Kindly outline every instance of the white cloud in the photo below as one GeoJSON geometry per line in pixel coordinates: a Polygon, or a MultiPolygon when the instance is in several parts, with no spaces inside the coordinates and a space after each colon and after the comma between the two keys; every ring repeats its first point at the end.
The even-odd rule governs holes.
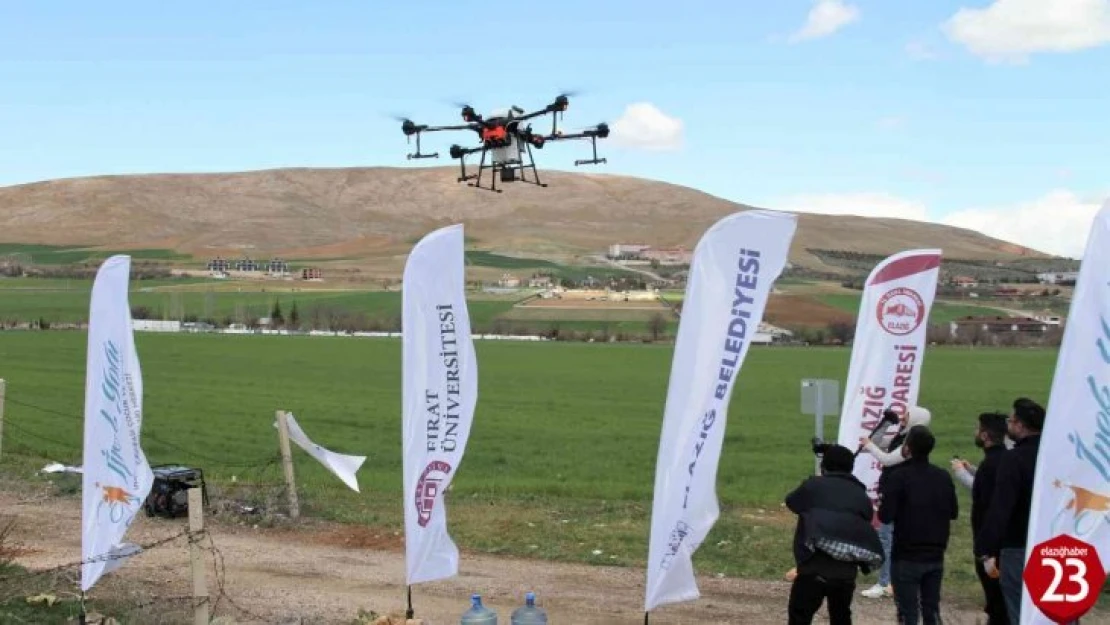
{"type": "Polygon", "coordinates": [[[796,195],[776,204],[776,208],[787,211],[839,215],[847,215],[912,219],[922,221],[927,220],[928,214],[927,207],[922,203],[915,202],[884,193],[865,193],[837,193],[796,195]]]}
{"type": "Polygon", "coordinates": [[[1084,198],[1069,190],[1058,189],[1034,200],[1013,205],[963,209],[936,217],[924,203],[883,193],[817,194],[793,196],[768,206],[793,212],[897,218],[936,223],[970,229],[1001,240],[1014,243],[1047,253],[1079,259],[1084,251],[1091,224],[1102,202],[1110,200],[1110,196],[1098,199],[1084,198]]]}
{"type": "Polygon", "coordinates": [[[1038,199],[1013,206],[990,208],[973,208],[950,213],[942,218],[939,223],[972,229],[997,238],[1027,246],[1048,253],[1075,258],[1082,257],[1091,225],[1100,205],[1099,201],[1080,197],[1068,190],[1055,190],[1038,199]]]}
{"type": "Polygon", "coordinates": [[[993,62],[1023,62],[1028,54],[1073,52],[1110,43],[1110,0],[995,0],[987,8],[961,8],[941,27],[950,39],[965,46],[972,52],[993,62]]]}
{"type": "Polygon", "coordinates": [[[847,4],[842,0],[817,0],[808,14],[806,22],[800,30],[790,36],[789,41],[793,43],[827,36],[858,20],[860,13],[858,7],[847,4]]]}
{"type": "Polygon", "coordinates": [[[628,105],[622,115],[610,125],[612,139],[615,144],[627,147],[658,151],[679,149],[683,145],[684,125],[680,119],[668,116],[651,103],[641,102],[628,105]]]}

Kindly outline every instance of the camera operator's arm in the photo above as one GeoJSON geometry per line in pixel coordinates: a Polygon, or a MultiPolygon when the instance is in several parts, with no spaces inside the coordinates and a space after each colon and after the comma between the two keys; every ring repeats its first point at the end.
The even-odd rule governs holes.
{"type": "Polygon", "coordinates": [[[906,459],[902,455],[901,447],[900,446],[894,450],[888,452],[882,450],[868,439],[861,439],[861,444],[867,452],[874,456],[884,467],[892,466],[902,462],[906,459]]]}
{"type": "Polygon", "coordinates": [[[899,415],[892,410],[888,409],[882,413],[882,418],[871,433],[868,438],[867,444],[872,444],[879,449],[885,449],[898,434],[900,430],[896,429],[893,433],[889,431],[890,426],[898,424],[900,421],[899,415]]]}
{"type": "Polygon", "coordinates": [[[786,496],[785,501],[786,506],[794,513],[799,515],[808,511],[811,506],[809,489],[811,477],[803,482],[793,491],[786,496]]]}

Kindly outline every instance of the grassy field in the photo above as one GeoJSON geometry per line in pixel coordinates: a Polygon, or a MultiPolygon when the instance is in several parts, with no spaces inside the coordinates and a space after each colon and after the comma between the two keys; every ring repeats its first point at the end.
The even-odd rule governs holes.
{"type": "MultiPolygon", "coordinates": [[[[529,344],[477,340],[480,392],[468,449],[447,502],[451,533],[464,550],[642,567],[645,559],[655,465],[672,350],[667,346],[564,343],[529,344]]],[[[144,447],[151,462],[186,462],[202,467],[217,484],[249,475],[272,483],[281,481],[276,465],[260,476],[244,468],[274,457],[277,445],[272,422],[275,409],[291,410],[311,438],[336,451],[370,456],[359,475],[362,494],[352,492],[299,450],[294,461],[304,509],[310,514],[397,531],[403,526],[401,480],[400,341],[385,339],[136,334],[145,383],[144,447]]],[[[795,518],[781,507],[782,497],[812,471],[813,419],[799,414],[799,379],[809,377],[845,378],[849,355],[847,348],[755,348],[750,352],[732,401],[718,477],[722,516],[694,559],[700,572],[776,579],[792,565],[790,544],[795,518]]],[[[80,463],[86,334],[77,332],[0,332],[0,375],[8,381],[3,471],[29,475],[48,461],[80,463]]],[[[924,361],[922,403],[932,409],[939,442],[934,461],[946,467],[952,454],[977,459],[972,439],[976,414],[987,409],[1006,409],[1014,397],[1024,394],[1045,402],[1056,357],[1052,350],[930,348],[924,361]]],[[[961,492],[962,508],[949,554],[947,591],[971,596],[977,592],[970,553],[968,493],[961,492]]],[[[828,418],[826,432],[836,432],[836,418],[828,418]]]]}
{"type": "MultiPolygon", "coordinates": [[[[287,320],[295,303],[301,320],[310,322],[314,309],[349,312],[386,324],[396,322],[401,315],[402,294],[398,291],[338,289],[331,290],[314,285],[307,287],[285,283],[233,282],[195,278],[133,281],[130,296],[131,308],[146,308],[155,319],[174,318],[174,310],[185,316],[238,321],[240,317],[259,318],[269,316],[276,301],[287,320]]],[[[648,333],[648,316],[639,311],[565,310],[550,314],[513,307],[531,293],[497,294],[474,292],[467,298],[474,332],[526,331],[533,333],[547,332],[557,323],[561,331],[597,332],[603,330],[640,334],[648,333]]],[[[36,321],[41,318],[50,323],[75,323],[87,319],[92,281],[86,280],[35,279],[0,279],[0,321],[36,321]]],[[[669,317],[666,333],[674,334],[676,319],[669,317]]]]}
{"type": "Polygon", "coordinates": [[[43,265],[62,265],[101,261],[115,254],[130,254],[135,261],[147,260],[174,261],[191,260],[190,256],[180,254],[168,249],[137,249],[116,251],[67,246],[32,245],[13,243],[0,243],[0,256],[23,255],[30,257],[34,264],[43,265]]]}

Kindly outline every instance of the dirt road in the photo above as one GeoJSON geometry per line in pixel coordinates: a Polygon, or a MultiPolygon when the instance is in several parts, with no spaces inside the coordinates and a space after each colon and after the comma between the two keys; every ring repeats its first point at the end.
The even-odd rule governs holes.
{"type": "MultiPolygon", "coordinates": [[[[217,614],[232,616],[240,623],[352,623],[360,607],[381,614],[404,611],[405,604],[405,562],[400,536],[370,536],[360,528],[305,520],[295,528],[265,529],[209,518],[208,530],[225,563],[225,594],[250,614],[231,607],[225,599],[217,605],[217,614]]],[[[471,593],[480,592],[498,613],[502,624],[527,590],[534,590],[552,622],[576,625],[642,623],[644,570],[511,559],[463,552],[457,578],[415,586],[412,593],[416,615],[430,625],[457,623],[471,593]]],[[[76,497],[49,497],[0,489],[0,515],[16,517],[15,542],[31,550],[16,561],[31,569],[57,566],[80,559],[80,500],[76,497]]],[[[789,585],[785,583],[707,577],[698,581],[703,596],[696,601],[664,607],[652,613],[650,623],[660,625],[725,623],[736,624],[784,624],[789,585]]],[[[189,560],[184,537],[138,556],[93,588],[92,599],[101,594],[144,588],[165,596],[184,596],[190,593],[189,560]]],[[[186,528],[183,520],[152,520],[140,515],[126,538],[144,544],[177,534],[186,528]]],[[[854,608],[856,624],[888,624],[894,622],[893,603],[856,598],[854,608]]],[[[976,624],[977,612],[946,607],[944,618],[947,624],[976,624]]],[[[208,584],[215,594],[215,558],[209,557],[208,584]]],[[[823,609],[816,622],[827,622],[823,609]]]]}

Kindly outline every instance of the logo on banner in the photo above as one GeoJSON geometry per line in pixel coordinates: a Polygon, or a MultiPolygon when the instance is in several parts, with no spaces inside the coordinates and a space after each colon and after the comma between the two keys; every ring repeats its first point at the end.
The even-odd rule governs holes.
{"type": "Polygon", "coordinates": [[[422,527],[426,527],[430,520],[432,512],[440,490],[440,486],[452,469],[447,462],[437,460],[428,464],[417,482],[415,496],[415,504],[418,515],[418,524],[422,527]]]}
{"type": "Polygon", "coordinates": [[[1078,486],[1071,484],[1066,484],[1058,479],[1053,482],[1054,488],[1070,490],[1070,497],[1066,497],[1064,505],[1060,507],[1052,522],[1052,532],[1068,533],[1082,539],[1088,538],[1101,528],[1102,523],[1110,523],[1110,496],[1078,486]]]}
{"type": "Polygon", "coordinates": [[[667,550],[662,559],[660,566],[664,570],[669,568],[674,558],[677,554],[686,536],[692,531],[689,525],[682,520],[678,520],[669,537],[667,545],[667,550]]]}
{"type": "Polygon", "coordinates": [[[924,320],[926,306],[922,298],[915,290],[905,287],[897,287],[884,294],[878,302],[876,313],[881,326],[886,332],[898,336],[908,335],[916,330],[924,320]]]}
{"type": "Polygon", "coordinates": [[[98,510],[107,505],[109,512],[109,517],[113,523],[118,523],[122,521],[132,505],[139,502],[139,498],[134,495],[123,488],[109,485],[103,485],[98,482],[93,485],[102,490],[102,499],[98,504],[98,510]]]}

